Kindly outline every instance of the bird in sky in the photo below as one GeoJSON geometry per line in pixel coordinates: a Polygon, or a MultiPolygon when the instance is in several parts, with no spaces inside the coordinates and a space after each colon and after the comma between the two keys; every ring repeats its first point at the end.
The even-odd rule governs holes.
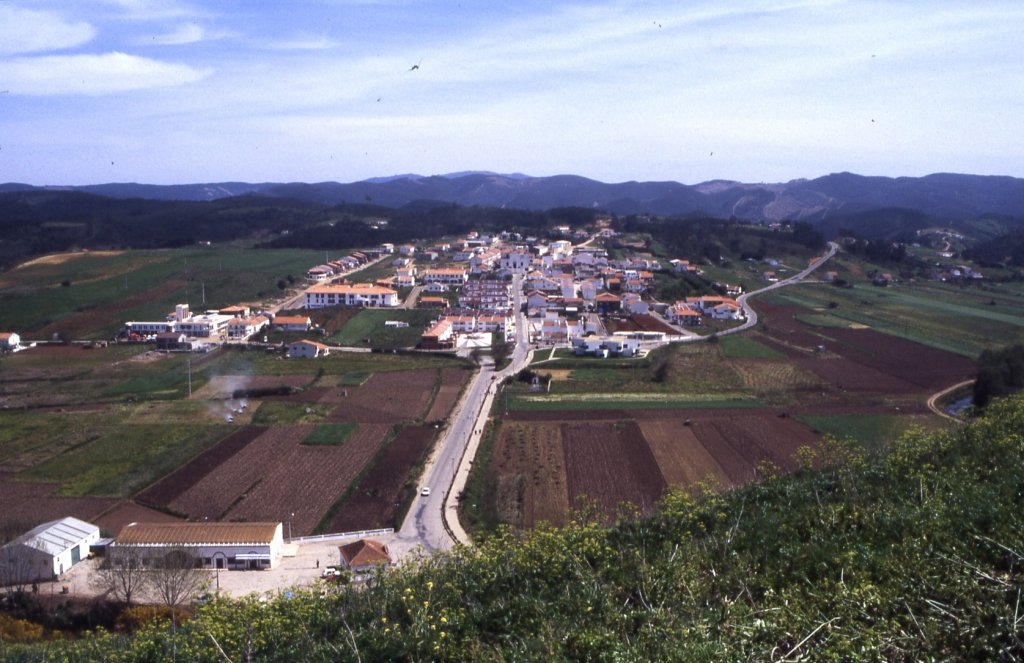
{"type": "Polygon", "coordinates": [[[408,71],[412,71],[417,70],[420,68],[420,63],[422,62],[422,58],[420,61],[410,67],[408,71]]]}

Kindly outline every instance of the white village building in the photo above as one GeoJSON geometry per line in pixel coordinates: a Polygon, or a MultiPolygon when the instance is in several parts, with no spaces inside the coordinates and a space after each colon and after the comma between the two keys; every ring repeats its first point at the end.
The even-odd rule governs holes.
{"type": "Polygon", "coordinates": [[[51,580],[67,571],[73,566],[88,556],[90,545],[100,539],[99,527],[73,517],[68,517],[41,524],[0,548],[0,582],[7,583],[30,582],[38,580],[51,580]]]}

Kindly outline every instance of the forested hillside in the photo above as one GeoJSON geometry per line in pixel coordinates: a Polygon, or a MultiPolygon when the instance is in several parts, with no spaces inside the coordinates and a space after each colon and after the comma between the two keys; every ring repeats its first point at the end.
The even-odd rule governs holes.
{"type": "Polygon", "coordinates": [[[764,467],[761,481],[728,493],[670,494],[654,517],[639,520],[626,514],[614,523],[593,522],[584,510],[567,529],[503,534],[445,557],[427,558],[375,578],[365,589],[328,588],[285,594],[271,601],[214,599],[175,629],[159,619],[133,634],[98,632],[77,640],[4,646],[0,653],[11,661],[187,660],[191,661],[648,660],[719,661],[778,660],[1018,660],[1024,656],[1021,597],[1024,542],[1021,513],[1024,479],[1024,398],[994,402],[985,418],[950,432],[908,434],[875,458],[838,442],[803,454],[804,470],[782,477],[764,467]]]}

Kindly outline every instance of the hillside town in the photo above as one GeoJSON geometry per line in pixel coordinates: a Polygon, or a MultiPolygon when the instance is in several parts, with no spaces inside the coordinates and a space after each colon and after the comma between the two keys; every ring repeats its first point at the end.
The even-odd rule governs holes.
{"type": "MultiPolygon", "coordinates": [[[[631,254],[614,259],[605,248],[591,245],[593,239],[614,237],[614,231],[604,227],[594,237],[565,227],[559,231],[582,242],[574,245],[569,239],[544,240],[508,232],[494,235],[471,232],[461,239],[421,246],[385,244],[309,267],[292,311],[260,310],[245,304],[194,313],[187,304],[180,304],[161,321],[126,321],[120,337],[124,340],[154,342],[159,351],[206,351],[217,344],[264,341],[268,331],[316,332],[308,312],[335,307],[389,309],[414,308],[436,310],[438,315],[423,329],[417,347],[426,350],[450,350],[491,345],[499,340],[513,343],[521,332],[532,345],[572,347],[580,354],[636,354],[640,341],[659,343],[691,336],[691,329],[707,321],[743,321],[746,313],[735,298],[744,292],[740,286],[714,283],[717,293],[662,303],[653,297],[656,272],[704,276],[697,264],[685,259],[660,260],[649,255],[631,254]],[[385,264],[391,273],[372,282],[359,281],[359,271],[371,264],[385,264]],[[514,304],[520,294],[526,322],[525,330],[517,329],[514,304]],[[640,326],[622,323],[627,319],[641,322],[640,326]]],[[[286,350],[289,357],[319,357],[330,352],[330,345],[312,338],[293,341],[286,350]]],[[[766,283],[775,279],[774,272],[765,272],[766,283]]],[[[397,319],[388,325],[408,325],[397,319]]]]}

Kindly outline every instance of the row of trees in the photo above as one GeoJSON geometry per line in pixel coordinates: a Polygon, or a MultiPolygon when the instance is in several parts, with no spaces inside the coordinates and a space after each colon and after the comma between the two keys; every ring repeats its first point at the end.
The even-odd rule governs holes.
{"type": "Polygon", "coordinates": [[[111,549],[112,553],[97,572],[94,581],[96,588],[126,606],[130,606],[141,597],[151,602],[158,602],[173,610],[189,604],[207,581],[207,574],[200,568],[195,554],[185,549],[173,549],[160,556],[154,557],[145,556],[143,549],[127,546],[111,549]]]}

